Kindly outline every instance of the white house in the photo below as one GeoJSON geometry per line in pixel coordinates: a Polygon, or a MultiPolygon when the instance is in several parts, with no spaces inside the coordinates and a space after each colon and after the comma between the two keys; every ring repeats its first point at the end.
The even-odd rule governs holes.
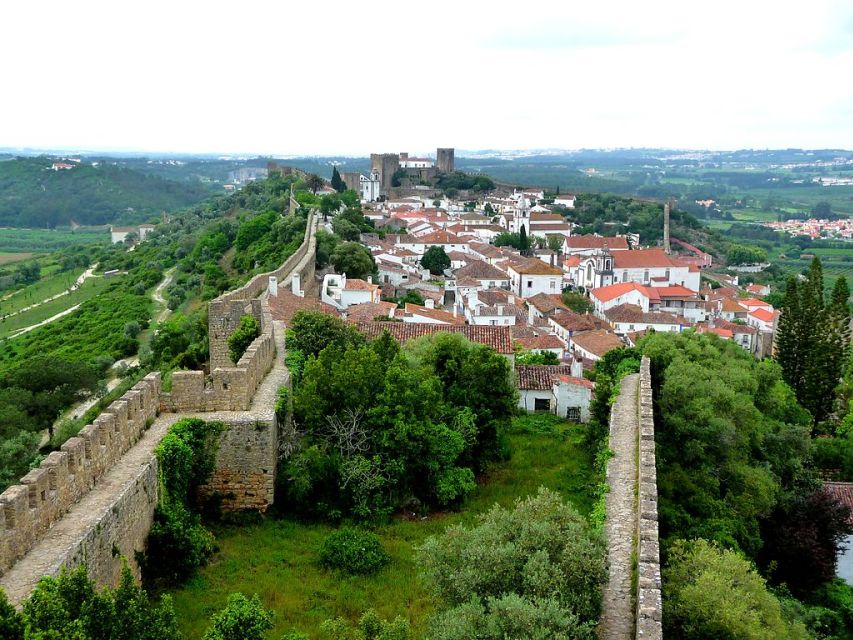
{"type": "Polygon", "coordinates": [[[590,291],[589,296],[599,317],[603,317],[604,312],[613,307],[624,304],[638,305],[645,313],[649,311],[650,300],[646,288],[634,282],[626,282],[597,288],[590,291]]]}
{"type": "Polygon", "coordinates": [[[451,325],[465,325],[464,318],[457,316],[457,314],[437,309],[434,306],[434,301],[426,298],[424,306],[408,303],[405,305],[403,321],[406,323],[417,323],[451,325]]]}
{"type": "Polygon", "coordinates": [[[508,289],[510,285],[510,275],[500,269],[481,260],[471,260],[468,264],[456,270],[454,274],[457,281],[464,282],[470,280],[476,281],[481,289],[498,288],[508,289]]]}
{"type": "Polygon", "coordinates": [[[756,328],[760,331],[766,332],[770,332],[774,330],[774,322],[777,316],[777,312],[763,308],[757,308],[747,313],[747,324],[756,328]]]}
{"type": "Polygon", "coordinates": [[[586,422],[589,418],[589,407],[592,399],[593,383],[581,377],[579,368],[563,365],[519,365],[515,367],[517,384],[519,391],[519,407],[527,411],[546,411],[577,422],[586,422]]]}
{"type": "Polygon", "coordinates": [[[573,194],[557,195],[554,200],[554,204],[564,206],[568,208],[574,208],[575,206],[576,198],[573,194]]]}
{"type": "MultiPolygon", "coordinates": [[[[497,326],[501,325],[514,326],[516,322],[516,315],[515,296],[491,296],[492,291],[486,291],[482,293],[484,299],[480,299],[480,293],[475,290],[462,297],[462,304],[465,320],[472,325],[484,325],[497,326]]],[[[494,293],[505,293],[499,290],[494,293]]]]}
{"type": "Polygon", "coordinates": [[[605,319],[609,321],[617,334],[624,335],[632,332],[652,329],[658,332],[680,332],[685,326],[685,318],[679,318],[671,314],[658,312],[644,312],[641,307],[629,304],[622,304],[610,308],[604,312],[605,319]]]}
{"type": "Polygon", "coordinates": [[[625,346],[619,338],[613,333],[609,331],[600,329],[581,333],[573,336],[569,346],[576,358],[581,358],[594,361],[599,360],[609,351],[625,346]]]}
{"type": "Polygon", "coordinates": [[[381,291],[379,286],[372,283],[371,277],[366,281],[359,279],[348,279],[345,274],[325,274],[321,290],[321,300],[339,310],[345,310],[351,305],[366,303],[379,303],[381,299],[381,291]]]}
{"type": "Polygon", "coordinates": [[[530,297],[539,293],[554,294],[562,292],[562,280],[563,274],[562,269],[546,264],[538,259],[532,258],[520,264],[511,264],[506,268],[511,282],[511,287],[516,294],[523,297],[530,297]]]}

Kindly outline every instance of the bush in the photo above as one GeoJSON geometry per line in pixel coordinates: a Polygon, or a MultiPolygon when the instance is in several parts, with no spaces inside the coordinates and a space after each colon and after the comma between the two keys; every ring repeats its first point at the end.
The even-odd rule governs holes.
{"type": "Polygon", "coordinates": [[[251,344],[260,334],[260,327],[256,319],[250,315],[245,315],[241,317],[239,327],[228,337],[229,354],[233,363],[237,363],[251,344]]]}
{"type": "Polygon", "coordinates": [[[273,613],[264,608],[256,593],[251,599],[240,593],[234,593],[229,596],[226,607],[211,618],[211,625],[205,633],[202,640],[265,640],[265,632],[272,628],[273,613]]]}
{"type": "Polygon", "coordinates": [[[154,517],[154,522],[149,533],[146,555],[142,563],[146,574],[146,579],[163,581],[176,584],[191,576],[197,568],[204,565],[214,552],[216,548],[213,534],[204,527],[199,516],[189,511],[184,505],[176,503],[157,506],[154,517]]]}
{"type": "Polygon", "coordinates": [[[372,533],[352,528],[346,527],[333,533],[324,540],[319,552],[320,562],[325,568],[337,570],[350,574],[368,575],[377,572],[389,562],[390,558],[382,546],[378,536],[372,533]]]}

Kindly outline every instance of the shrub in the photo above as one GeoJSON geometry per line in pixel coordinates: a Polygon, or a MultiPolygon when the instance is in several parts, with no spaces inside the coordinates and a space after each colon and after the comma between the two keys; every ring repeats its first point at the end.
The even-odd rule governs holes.
{"type": "MultiPolygon", "coordinates": [[[[320,626],[324,637],[333,640],[408,640],[412,637],[409,623],[398,615],[392,622],[381,619],[375,611],[370,609],[363,614],[355,627],[345,618],[339,618],[332,620],[327,620],[320,626]]],[[[291,640],[285,636],[282,640],[291,640]]]]}
{"type": "Polygon", "coordinates": [[[239,327],[228,337],[229,354],[233,363],[237,363],[253,341],[257,338],[260,333],[260,327],[256,319],[250,315],[245,315],[241,317],[239,327]]]}
{"type": "Polygon", "coordinates": [[[321,564],[326,568],[338,570],[351,574],[367,575],[378,571],[389,562],[390,558],[382,546],[378,536],[372,533],[352,528],[346,527],[333,533],[325,539],[321,546],[319,555],[321,564]]]}
{"type": "Polygon", "coordinates": [[[229,596],[226,607],[211,618],[211,625],[205,633],[202,640],[265,640],[265,632],[272,628],[273,613],[264,608],[257,594],[250,599],[240,593],[234,593],[229,596]]]}
{"type": "Polygon", "coordinates": [[[192,575],[197,568],[204,565],[216,549],[213,534],[204,527],[199,516],[191,512],[181,503],[169,503],[158,506],[155,511],[154,522],[149,533],[147,552],[143,562],[146,578],[163,580],[167,582],[178,583],[192,575]]]}

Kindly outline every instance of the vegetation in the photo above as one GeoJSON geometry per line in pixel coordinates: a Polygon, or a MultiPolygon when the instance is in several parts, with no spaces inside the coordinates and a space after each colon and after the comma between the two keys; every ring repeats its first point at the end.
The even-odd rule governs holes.
{"type": "Polygon", "coordinates": [[[475,487],[474,472],[501,455],[501,431],[507,426],[514,407],[514,389],[506,359],[485,347],[469,343],[462,336],[442,334],[410,343],[402,349],[387,332],[371,343],[366,343],[359,333],[339,320],[316,313],[299,312],[293,321],[293,347],[305,347],[307,358],[293,399],[294,421],[305,434],[301,449],[289,459],[280,476],[286,500],[293,508],[333,518],[348,514],[360,518],[381,518],[403,504],[450,505],[458,502],[475,487]]]}
{"type": "Polygon", "coordinates": [[[237,363],[251,344],[260,334],[260,326],[256,319],[251,315],[245,315],[241,317],[239,325],[229,337],[227,341],[229,349],[229,355],[233,363],[237,363]]]}
{"type": "Polygon", "coordinates": [[[335,247],[330,259],[336,273],[346,274],[348,278],[359,279],[365,279],[369,276],[376,274],[376,265],[372,255],[368,249],[363,245],[357,242],[343,242],[335,247]]]}
{"type": "Polygon", "coordinates": [[[446,192],[449,190],[471,190],[479,192],[493,190],[495,185],[492,179],[485,175],[472,175],[459,171],[448,174],[440,174],[435,185],[446,192]]]}
{"type": "Polygon", "coordinates": [[[451,526],[442,537],[428,539],[418,551],[418,561],[430,590],[447,606],[431,623],[432,637],[450,640],[477,637],[497,640],[510,637],[592,639],[600,610],[600,589],[606,578],[604,541],[600,530],[591,530],[586,520],[552,491],[540,489],[536,496],[517,500],[512,511],[496,506],[481,517],[477,527],[451,526]]]}
{"type": "Polygon", "coordinates": [[[97,166],[81,163],[68,170],[53,171],[50,166],[54,160],[46,157],[22,158],[0,163],[0,225],[18,227],[47,227],[66,226],[73,222],[89,225],[146,220],[152,214],[159,215],[161,211],[177,209],[198,202],[210,194],[202,184],[182,183],[148,175],[135,170],[102,163],[97,166]]]}
{"type": "Polygon", "coordinates": [[[225,608],[212,617],[210,627],[201,640],[264,640],[267,632],[272,626],[272,613],[264,609],[257,595],[250,599],[240,593],[230,595],[225,608]]]}
{"type": "Polygon", "coordinates": [[[432,275],[442,275],[446,269],[450,269],[451,261],[443,247],[437,246],[431,246],[425,252],[421,259],[421,266],[429,270],[432,275]]]}
{"type": "Polygon", "coordinates": [[[348,574],[371,574],[376,572],[388,563],[390,558],[384,549],[378,536],[369,532],[352,528],[344,527],[334,532],[324,540],[319,553],[320,563],[326,568],[341,571],[348,574]]]}
{"type": "Polygon", "coordinates": [[[564,290],[561,295],[562,302],[574,312],[582,314],[590,313],[594,310],[594,306],[591,302],[588,297],[582,294],[568,290],[564,290]]]}
{"type": "Polygon", "coordinates": [[[758,264],[766,262],[767,258],[767,251],[759,247],[736,244],[730,244],[726,256],[727,262],[732,265],[753,264],[758,264]]]}

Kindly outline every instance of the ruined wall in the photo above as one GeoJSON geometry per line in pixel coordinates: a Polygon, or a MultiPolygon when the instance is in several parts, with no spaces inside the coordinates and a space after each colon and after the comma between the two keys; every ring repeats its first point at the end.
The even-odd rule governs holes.
{"type": "Polygon", "coordinates": [[[455,153],[454,148],[437,148],[436,159],[436,163],[438,171],[444,173],[452,173],[455,169],[455,153]]]}
{"type": "Polygon", "coordinates": [[[85,494],[93,487],[96,481],[122,457],[139,438],[156,415],[159,407],[160,373],[151,373],[115,401],[91,424],[84,427],[77,436],[66,441],[59,451],[51,453],[38,468],[31,471],[16,484],[0,494],[0,576],[31,549],[46,531],[56,522],[85,494]]]}
{"type": "Polygon", "coordinates": [[[651,375],[649,358],[644,356],[641,363],[638,399],[639,405],[639,457],[638,480],[637,541],[636,555],[637,559],[638,579],[636,599],[636,639],[658,640],[662,639],[662,590],[658,530],[658,501],[656,471],[655,439],[651,375]]]}
{"type": "MultiPolygon", "coordinates": [[[[256,510],[263,513],[273,502],[278,448],[278,427],[274,413],[270,411],[262,415],[245,414],[238,417],[226,417],[227,428],[220,435],[216,468],[208,484],[201,489],[203,495],[218,494],[222,499],[221,506],[224,511],[256,510]]],[[[210,421],[220,419],[215,414],[204,418],[210,421]]]]}

